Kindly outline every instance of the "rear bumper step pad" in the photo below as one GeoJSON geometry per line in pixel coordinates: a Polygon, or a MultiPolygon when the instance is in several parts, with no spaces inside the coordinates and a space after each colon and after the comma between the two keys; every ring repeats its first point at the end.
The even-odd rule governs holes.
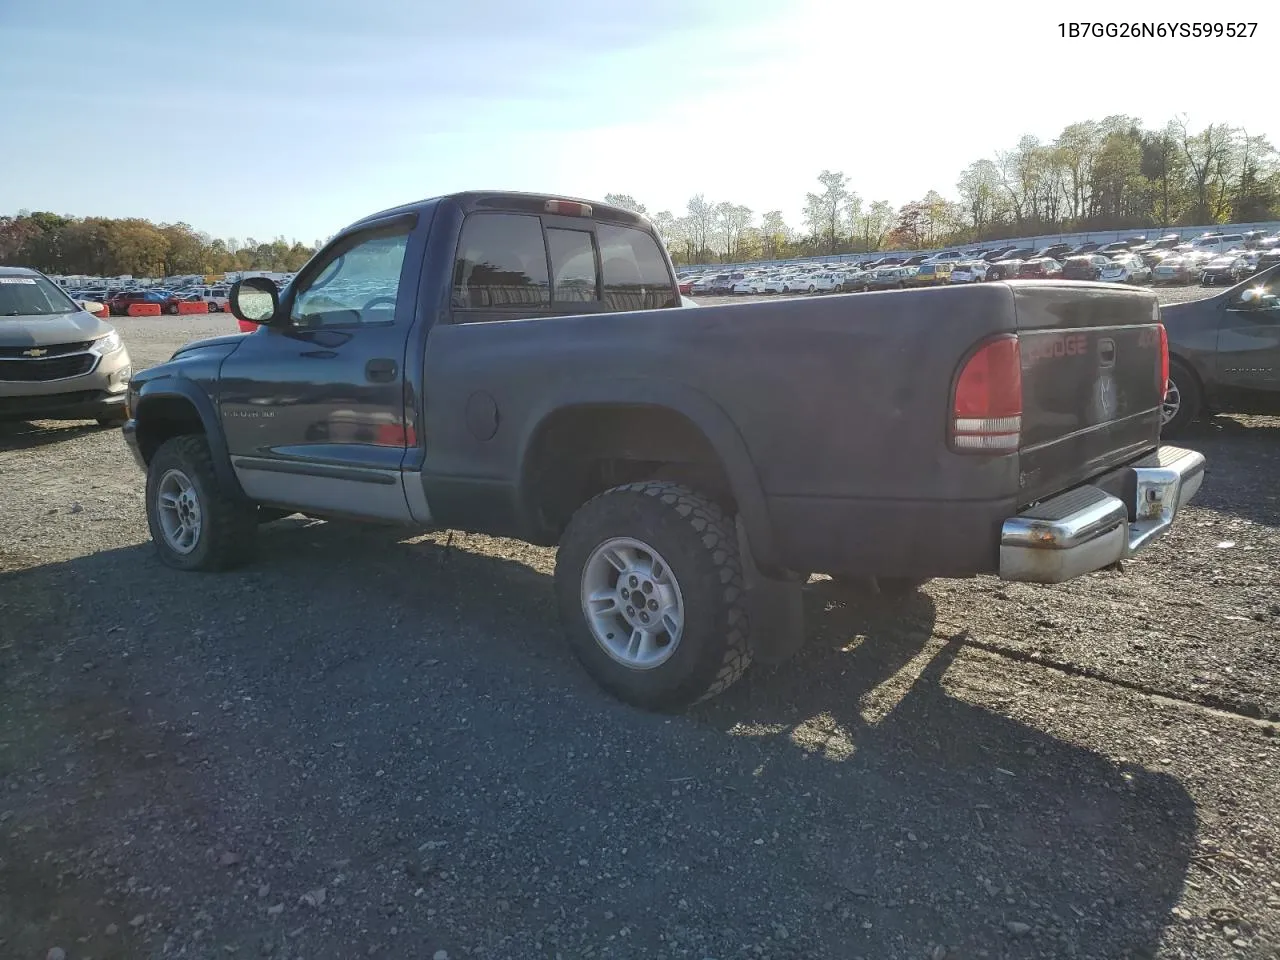
{"type": "Polygon", "coordinates": [[[1195,495],[1203,481],[1205,458],[1197,452],[1164,445],[1146,457],[1028,509],[1006,520],[1002,526],[999,571],[1001,579],[1056,584],[1114,564],[1139,551],[1170,528],[1182,506],[1195,495]]]}

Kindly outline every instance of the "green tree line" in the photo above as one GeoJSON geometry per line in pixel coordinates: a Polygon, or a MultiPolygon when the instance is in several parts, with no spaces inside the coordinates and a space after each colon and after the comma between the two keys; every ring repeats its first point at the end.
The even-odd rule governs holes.
{"type": "Polygon", "coordinates": [[[806,193],[801,226],[787,225],[780,209],[757,213],[744,205],[695,194],[681,214],[665,209],[649,215],[645,206],[626,194],[607,194],[606,201],[650,216],[678,263],[732,262],[895,249],[924,249],[1055,233],[1115,231],[1280,220],[1280,156],[1265,136],[1220,123],[1195,130],[1182,117],[1158,129],[1145,129],[1136,118],[1120,115],[1070,124],[1050,143],[1028,134],[1011,147],[970,164],[960,174],[950,198],[934,189],[896,209],[885,200],[866,201],[850,184],[850,179],[838,170],[823,170],[817,177],[819,190],[806,193]]]}
{"type": "Polygon", "coordinates": [[[0,264],[32,267],[48,274],[66,275],[158,277],[191,274],[216,274],[238,270],[297,271],[313,254],[315,247],[278,237],[272,241],[216,239],[184,223],[156,224],[144,219],[63,216],[47,212],[21,212],[15,216],[0,216],[0,264]]]}

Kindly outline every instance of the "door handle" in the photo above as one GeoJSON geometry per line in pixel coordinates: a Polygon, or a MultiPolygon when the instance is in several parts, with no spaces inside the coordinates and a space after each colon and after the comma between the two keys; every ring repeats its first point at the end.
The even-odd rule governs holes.
{"type": "Polygon", "coordinates": [[[366,378],[373,382],[390,382],[396,378],[398,370],[395,360],[388,358],[376,358],[368,361],[365,368],[366,378]]]}

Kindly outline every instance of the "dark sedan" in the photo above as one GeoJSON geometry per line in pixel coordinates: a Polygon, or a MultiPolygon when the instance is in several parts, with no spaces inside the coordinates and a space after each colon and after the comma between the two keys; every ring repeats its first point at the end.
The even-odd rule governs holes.
{"type": "Polygon", "coordinates": [[[1082,280],[1096,280],[1102,268],[1110,263],[1110,259],[1099,254],[1086,254],[1069,257],[1062,262],[1062,274],[1063,279],[1082,280]]]}
{"type": "Polygon", "coordinates": [[[1057,278],[1061,277],[1063,272],[1062,267],[1055,259],[1045,257],[1023,261],[1019,267],[1016,276],[1021,279],[1036,279],[1057,278]]]}
{"type": "Polygon", "coordinates": [[[1204,413],[1231,412],[1263,415],[1280,413],[1280,264],[1221,293],[1198,300],[1161,306],[1161,318],[1167,332],[1170,356],[1170,379],[1162,412],[1163,434],[1171,436],[1204,413]]]}
{"type": "MultiPolygon", "coordinates": [[[[992,263],[987,272],[987,279],[993,281],[1012,279],[1017,277],[1024,261],[1022,257],[1002,258],[992,263]]],[[[1029,256],[1030,254],[1025,251],[1020,251],[1029,256]]]]}
{"type": "Polygon", "coordinates": [[[1244,279],[1253,273],[1253,262],[1250,258],[1236,254],[1228,254],[1209,261],[1202,268],[1200,278],[1201,286],[1232,285],[1244,279]]]}

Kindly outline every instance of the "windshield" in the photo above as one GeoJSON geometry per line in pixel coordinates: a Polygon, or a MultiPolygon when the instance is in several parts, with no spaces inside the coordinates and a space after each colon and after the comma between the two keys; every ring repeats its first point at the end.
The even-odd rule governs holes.
{"type": "Polygon", "coordinates": [[[0,276],[0,316],[35,316],[58,315],[78,312],[79,308],[61,289],[43,277],[37,276],[0,276]]]}

